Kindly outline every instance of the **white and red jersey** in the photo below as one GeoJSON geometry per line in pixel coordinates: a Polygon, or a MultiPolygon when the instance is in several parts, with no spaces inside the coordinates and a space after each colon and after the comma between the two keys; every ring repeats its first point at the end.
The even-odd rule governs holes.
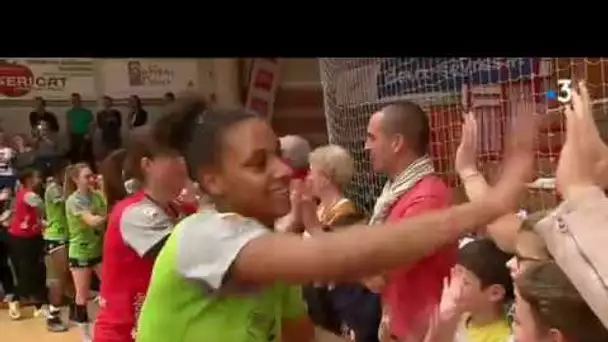
{"type": "Polygon", "coordinates": [[[38,195],[26,188],[20,187],[16,194],[14,202],[13,213],[10,221],[10,225],[8,231],[10,235],[18,237],[30,238],[31,237],[41,236],[43,227],[40,210],[37,206],[41,205],[42,201],[38,195]]]}
{"type": "Polygon", "coordinates": [[[143,304],[148,287],[156,255],[176,223],[187,214],[181,206],[171,204],[167,208],[163,208],[142,191],[138,191],[114,205],[110,214],[104,242],[100,299],[100,307],[95,326],[94,342],[134,342],[133,334],[140,308],[143,304]]]}

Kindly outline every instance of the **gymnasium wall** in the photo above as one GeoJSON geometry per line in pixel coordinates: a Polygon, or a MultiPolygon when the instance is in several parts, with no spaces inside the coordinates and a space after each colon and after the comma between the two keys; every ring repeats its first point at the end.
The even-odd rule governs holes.
{"type": "MultiPolygon", "coordinates": [[[[0,124],[3,129],[10,133],[30,133],[28,117],[34,106],[33,100],[12,99],[2,99],[0,102],[0,124]]],[[[216,92],[217,81],[215,76],[217,68],[213,59],[196,59],[198,73],[197,78],[199,91],[207,96],[216,92]]],[[[65,112],[69,109],[70,105],[69,100],[66,95],[66,99],[58,100],[47,100],[47,109],[56,115],[60,126],[60,133],[59,140],[60,144],[63,148],[67,148],[66,117],[65,112]]],[[[143,99],[143,105],[152,120],[162,112],[163,104],[161,99],[143,99]]],[[[101,59],[94,60],[94,75],[96,86],[97,97],[100,98],[105,95],[102,72],[101,59]]],[[[115,107],[123,114],[123,136],[126,135],[126,125],[124,125],[127,119],[128,107],[125,99],[114,99],[115,107]]],[[[90,99],[84,101],[84,105],[95,113],[100,107],[100,101],[90,99]]]]}
{"type": "Polygon", "coordinates": [[[281,69],[281,80],[277,92],[275,103],[275,110],[272,120],[273,127],[279,135],[292,134],[297,134],[306,138],[315,146],[327,144],[327,131],[325,120],[323,102],[323,94],[320,80],[318,59],[313,58],[283,59],[283,65],[281,69]]]}

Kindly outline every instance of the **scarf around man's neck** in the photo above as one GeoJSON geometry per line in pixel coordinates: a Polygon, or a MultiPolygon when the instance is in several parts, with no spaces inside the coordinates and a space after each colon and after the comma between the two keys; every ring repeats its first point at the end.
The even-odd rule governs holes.
{"type": "Polygon", "coordinates": [[[435,172],[433,163],[429,156],[427,155],[421,157],[413,162],[393,180],[389,180],[385,185],[380,196],[378,198],[374,207],[373,214],[369,222],[370,225],[383,222],[387,217],[394,204],[398,201],[400,197],[408,191],[424,177],[432,174],[435,172]]]}

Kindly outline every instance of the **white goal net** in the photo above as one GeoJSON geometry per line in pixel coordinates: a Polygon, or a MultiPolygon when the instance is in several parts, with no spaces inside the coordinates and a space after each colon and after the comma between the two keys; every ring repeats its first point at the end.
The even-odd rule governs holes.
{"type": "MultiPolygon", "coordinates": [[[[503,135],[512,114],[524,110],[534,110],[544,116],[537,149],[537,177],[541,180],[553,177],[558,155],[563,143],[563,121],[559,113],[557,100],[546,95],[548,90],[558,91],[557,79],[586,78],[596,101],[598,114],[602,112],[607,86],[604,59],[558,59],[529,57],[521,58],[320,58],[320,68],[328,133],[330,143],[342,145],[350,151],[356,160],[357,172],[348,194],[361,206],[370,209],[385,180],[371,170],[368,156],[364,150],[367,122],[371,114],[393,99],[406,99],[416,102],[426,110],[431,119],[432,139],[429,152],[435,163],[436,168],[450,186],[456,189],[456,197],[461,197],[460,184],[453,170],[453,161],[459,141],[461,117],[464,107],[474,111],[480,126],[479,155],[479,167],[491,182],[496,176],[502,152],[503,135]]],[[[528,210],[536,210],[552,206],[558,201],[550,182],[537,181],[521,206],[528,210]]]]}

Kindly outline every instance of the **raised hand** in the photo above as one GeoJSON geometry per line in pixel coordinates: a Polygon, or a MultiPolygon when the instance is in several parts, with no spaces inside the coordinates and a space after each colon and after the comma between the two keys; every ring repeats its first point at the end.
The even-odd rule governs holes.
{"type": "Polygon", "coordinates": [[[422,342],[437,342],[454,341],[454,339],[460,318],[464,311],[462,304],[461,305],[464,292],[464,280],[460,272],[453,268],[450,277],[444,279],[442,296],[438,307],[435,307],[430,318],[427,331],[425,336],[422,342]]]}
{"type": "Polygon", "coordinates": [[[456,152],[455,163],[455,168],[460,177],[465,177],[469,174],[477,172],[477,141],[478,137],[477,132],[478,128],[476,119],[472,112],[463,114],[464,121],[462,125],[462,131],[460,144],[456,152]]]}
{"type": "Polygon", "coordinates": [[[299,234],[303,232],[303,226],[301,220],[301,208],[302,202],[300,198],[301,186],[302,180],[296,179],[291,181],[290,198],[291,210],[287,215],[280,218],[275,222],[275,228],[277,231],[284,232],[297,233],[299,234]]]}
{"type": "Polygon", "coordinates": [[[453,268],[451,271],[450,277],[444,279],[443,290],[439,307],[439,318],[444,319],[449,319],[455,316],[459,316],[463,313],[463,309],[461,303],[464,291],[464,281],[461,273],[457,272],[457,270],[453,268]]]}
{"type": "Polygon", "coordinates": [[[533,168],[535,140],[537,132],[537,116],[533,113],[524,112],[518,114],[512,122],[510,131],[506,137],[505,144],[505,152],[502,165],[502,174],[495,186],[486,193],[484,200],[492,204],[498,213],[507,213],[514,210],[517,207],[519,200],[525,189],[525,183],[531,179],[533,168]]]}
{"type": "Polygon", "coordinates": [[[301,221],[307,231],[312,234],[322,231],[323,225],[319,220],[317,213],[317,204],[313,195],[309,182],[305,181],[297,181],[294,185],[292,192],[296,198],[298,209],[298,214],[301,221]]]}
{"type": "Polygon", "coordinates": [[[300,225],[303,225],[305,230],[312,234],[322,230],[323,226],[317,216],[317,204],[310,188],[308,182],[298,179],[292,181],[291,186],[291,193],[290,197],[291,203],[291,211],[289,215],[293,215],[293,220],[300,225]]]}
{"type": "Polygon", "coordinates": [[[603,145],[592,120],[591,107],[591,102],[584,83],[579,84],[579,90],[575,89],[572,90],[572,105],[565,105],[564,112],[566,119],[566,140],[561,152],[556,174],[558,191],[567,199],[573,199],[583,190],[595,184],[595,180],[596,166],[600,157],[598,150],[598,145],[603,145]]]}
{"type": "Polygon", "coordinates": [[[575,122],[577,127],[576,129],[580,137],[581,145],[588,149],[594,159],[594,164],[593,168],[595,181],[596,184],[604,188],[608,187],[608,147],[602,139],[599,133],[593,116],[592,101],[587,87],[585,81],[579,81],[578,86],[578,91],[573,91],[572,105],[575,113],[580,113],[575,122]]]}

